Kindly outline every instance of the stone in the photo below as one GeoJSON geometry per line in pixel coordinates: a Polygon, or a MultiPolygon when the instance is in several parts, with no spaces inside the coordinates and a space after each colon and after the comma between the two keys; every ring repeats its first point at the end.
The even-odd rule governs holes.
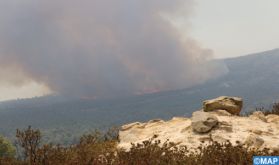
{"type": "Polygon", "coordinates": [[[201,111],[195,111],[192,116],[192,120],[191,124],[193,131],[200,133],[206,133],[208,132],[214,127],[218,124],[218,120],[217,117],[209,113],[201,111]]]}
{"type": "Polygon", "coordinates": [[[253,112],[253,114],[249,116],[249,118],[257,120],[261,120],[265,122],[267,122],[267,120],[264,114],[262,114],[264,113],[260,111],[257,111],[253,112]]]}
{"type": "Polygon", "coordinates": [[[267,122],[270,123],[279,123],[279,115],[271,114],[270,114],[266,116],[267,122]]]}
{"type": "Polygon", "coordinates": [[[212,136],[212,140],[219,143],[224,143],[228,142],[228,140],[219,135],[214,135],[216,136],[212,136]]]}
{"type": "Polygon", "coordinates": [[[181,134],[182,133],[186,132],[190,130],[191,126],[187,126],[187,127],[181,130],[181,134]]]}
{"type": "Polygon", "coordinates": [[[147,122],[150,123],[161,123],[165,121],[161,119],[154,119],[147,122]]]}
{"type": "Polygon", "coordinates": [[[243,102],[242,98],[236,97],[221,96],[221,97],[216,98],[211,100],[207,100],[203,102],[203,109],[206,113],[207,112],[219,110],[224,110],[230,113],[231,114],[235,115],[239,115],[240,112],[242,108],[243,104],[243,102]]]}
{"type": "Polygon", "coordinates": [[[256,129],[250,129],[252,130],[248,130],[251,132],[258,135],[262,135],[263,133],[263,131],[256,129]]]}
{"type": "Polygon", "coordinates": [[[249,146],[249,147],[253,147],[252,146],[257,148],[261,147],[264,143],[264,140],[258,136],[254,135],[250,135],[246,138],[245,143],[245,144],[249,146]]]}
{"type": "Polygon", "coordinates": [[[203,137],[199,137],[198,140],[201,142],[211,141],[212,140],[210,136],[201,136],[203,137]]]}
{"type": "Polygon", "coordinates": [[[121,126],[120,130],[123,131],[129,130],[130,129],[136,126],[139,126],[143,124],[139,122],[135,122],[133,123],[132,123],[121,126]]]}
{"type": "Polygon", "coordinates": [[[279,150],[279,116],[274,114],[265,115],[261,112],[257,112],[249,116],[245,116],[233,115],[226,111],[218,109],[210,112],[204,112],[203,110],[193,113],[193,117],[189,118],[185,117],[173,117],[171,120],[165,121],[158,119],[152,120],[148,122],[142,123],[137,122],[135,123],[124,125],[119,132],[119,143],[116,147],[128,150],[132,147],[132,143],[137,144],[141,144],[145,141],[150,139],[157,135],[156,140],[160,140],[162,143],[167,142],[171,142],[179,145],[177,147],[187,146],[191,151],[198,151],[200,146],[205,147],[213,141],[223,143],[227,141],[231,142],[233,146],[243,146],[250,148],[255,148],[262,149],[266,148],[279,150]]]}
{"type": "Polygon", "coordinates": [[[225,121],[221,121],[220,123],[219,121],[218,128],[219,130],[223,130],[227,132],[233,132],[233,128],[231,123],[225,121]]]}
{"type": "Polygon", "coordinates": [[[225,110],[215,110],[217,111],[212,111],[210,112],[219,116],[231,116],[233,115],[225,110]]]}
{"type": "Polygon", "coordinates": [[[277,146],[270,148],[273,150],[271,151],[278,152],[279,152],[279,146],[277,146]]]}

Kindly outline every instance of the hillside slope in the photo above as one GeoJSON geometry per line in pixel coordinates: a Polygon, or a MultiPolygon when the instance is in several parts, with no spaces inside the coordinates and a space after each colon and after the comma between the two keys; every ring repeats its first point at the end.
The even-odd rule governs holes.
{"type": "Polygon", "coordinates": [[[15,135],[15,129],[25,127],[31,125],[44,130],[48,137],[57,142],[62,139],[71,142],[75,137],[80,135],[87,131],[98,129],[104,129],[113,126],[136,121],[146,121],[155,118],[169,119],[175,116],[190,116],[193,111],[200,109],[202,100],[213,98],[221,95],[238,96],[243,98],[245,103],[244,107],[245,111],[258,106],[265,106],[279,100],[279,49],[269,51],[235,58],[225,59],[224,61],[229,70],[227,75],[192,88],[157,93],[131,97],[106,100],[91,100],[71,98],[65,98],[57,96],[48,96],[39,98],[27,99],[5,102],[0,104],[0,134],[11,137],[15,135]],[[76,131],[76,136],[71,133],[76,131]],[[64,135],[57,135],[62,133],[64,131],[64,135]]]}

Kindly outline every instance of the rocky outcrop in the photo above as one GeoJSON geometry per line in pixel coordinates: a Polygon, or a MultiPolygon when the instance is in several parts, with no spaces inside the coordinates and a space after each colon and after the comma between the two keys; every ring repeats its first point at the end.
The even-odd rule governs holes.
{"type": "Polygon", "coordinates": [[[267,121],[267,122],[278,123],[279,123],[279,115],[269,114],[271,115],[268,115],[265,117],[267,121]]]}
{"type": "Polygon", "coordinates": [[[156,135],[157,139],[162,142],[169,141],[181,145],[186,145],[188,148],[195,149],[201,145],[205,145],[212,141],[216,141],[221,143],[229,141],[234,145],[244,144],[250,147],[254,147],[262,149],[266,147],[275,150],[279,150],[279,115],[268,115],[266,116],[260,112],[255,112],[249,116],[245,117],[236,115],[232,115],[226,111],[222,110],[216,110],[208,112],[199,111],[195,112],[191,118],[176,117],[168,121],[159,120],[155,120],[145,123],[138,122],[122,126],[122,128],[119,133],[120,142],[118,146],[121,148],[128,149],[131,147],[131,143],[141,143],[146,140],[150,139],[156,135]]]}
{"type": "Polygon", "coordinates": [[[243,104],[243,100],[241,98],[237,97],[234,97],[222,96],[215,99],[209,100],[204,101],[203,104],[203,109],[205,112],[209,112],[217,110],[224,110],[232,114],[237,115],[239,114],[242,108],[243,104]]]}
{"type": "Polygon", "coordinates": [[[251,134],[251,135],[248,136],[245,141],[245,144],[250,147],[254,147],[258,148],[262,146],[264,144],[264,140],[258,136],[256,135],[251,134]]]}
{"type": "Polygon", "coordinates": [[[191,125],[193,130],[198,133],[206,133],[208,132],[214,127],[218,124],[218,120],[217,117],[211,114],[202,111],[198,111],[193,113],[192,117],[191,121],[192,119],[191,125]]]}
{"type": "Polygon", "coordinates": [[[267,122],[267,120],[264,114],[262,113],[264,112],[258,111],[255,112],[251,115],[249,117],[255,120],[261,120],[265,122],[267,122]]]}

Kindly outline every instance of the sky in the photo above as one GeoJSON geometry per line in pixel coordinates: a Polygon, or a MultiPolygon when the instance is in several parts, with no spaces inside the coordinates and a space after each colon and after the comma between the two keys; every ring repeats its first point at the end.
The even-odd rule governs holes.
{"type": "MultiPolygon", "coordinates": [[[[177,65],[189,65],[189,67],[178,68],[172,72],[180,72],[181,70],[192,70],[196,73],[202,73],[209,68],[212,69],[211,65],[201,69],[194,68],[195,65],[200,66],[205,63],[202,58],[208,56],[215,58],[221,58],[234,57],[272,49],[279,47],[279,12],[278,8],[279,4],[279,0],[195,0],[189,0],[189,7],[185,7],[185,12],[180,12],[168,18],[176,27],[182,37],[186,39],[189,47],[186,52],[181,46],[174,46],[161,52],[168,51],[172,48],[179,49],[177,58],[180,58],[179,53],[183,53],[196,52],[196,53],[187,55],[186,62],[177,65]],[[196,63],[197,59],[202,62],[196,63]]],[[[73,88],[77,84],[77,91],[70,91],[74,94],[84,90],[81,86],[86,86],[90,83],[104,84],[94,79],[88,79],[86,83],[79,81],[67,84],[69,86],[61,86],[61,84],[68,83],[56,77],[69,74],[69,72],[61,72],[61,75],[57,74],[54,78],[47,74],[42,78],[37,75],[45,72],[40,72],[41,67],[31,68],[25,65],[30,65],[29,61],[20,65],[26,73],[23,76],[16,71],[16,82],[14,77],[5,78],[8,74],[0,70],[0,77],[3,81],[0,84],[0,101],[12,99],[33,97],[47,94],[56,89],[61,92],[73,88]],[[30,71],[35,68],[38,72],[30,71]]],[[[170,82],[168,77],[160,76],[162,68],[158,67],[145,68],[145,72],[152,71],[153,75],[158,75],[155,80],[150,80],[150,75],[145,73],[140,72],[136,69],[146,66],[146,62],[149,58],[142,59],[143,63],[133,63],[133,58],[123,56],[131,66],[127,68],[135,70],[134,76],[132,82],[118,82],[125,83],[132,86],[127,93],[132,92],[139,93],[145,90],[155,90],[162,88],[171,89],[175,86],[181,87],[180,83],[184,83],[190,85],[194,83],[200,83],[205,81],[207,77],[201,74],[192,82],[187,83],[187,77],[171,77],[172,80],[177,80],[177,82],[170,82]],[[146,81],[138,83],[138,78],[144,76],[146,81]]],[[[159,30],[158,36],[163,36],[161,45],[171,44],[168,39],[175,43],[180,44],[174,33],[174,29],[161,29],[156,25],[151,23],[150,28],[159,30]]],[[[65,29],[71,31],[70,34],[79,39],[83,35],[87,36],[76,31],[82,29],[95,35],[95,31],[91,32],[87,27],[77,27],[80,29],[65,29]]],[[[164,4],[157,7],[155,2],[149,10],[173,12],[173,8],[167,8],[164,4]]],[[[122,72],[118,67],[114,67],[115,73],[121,75],[131,78],[126,72],[122,72]]],[[[119,25],[120,29],[126,26],[133,28],[133,24],[128,23],[122,20],[124,25],[119,25]]],[[[93,72],[89,72],[85,71],[80,73],[86,76],[96,74],[93,72]]],[[[108,86],[99,85],[96,89],[103,89],[108,88],[108,86]]],[[[55,4],[46,4],[51,8],[42,8],[46,10],[52,9],[55,4]]],[[[154,31],[147,32],[141,29],[146,37],[154,31]]],[[[148,16],[142,16],[143,21],[149,22],[148,16]]],[[[109,87],[117,93],[119,89],[114,86],[109,87]]],[[[93,50],[86,48],[93,45],[87,44],[84,52],[93,50]]],[[[65,27],[70,20],[68,15],[65,20],[65,27]]],[[[165,26],[165,22],[159,20],[158,24],[165,26]]],[[[112,62],[104,59],[104,65],[112,62]]],[[[81,59],[80,63],[84,63],[88,58],[81,59]]],[[[188,76],[191,76],[191,71],[184,73],[188,76]]],[[[139,11],[134,14],[142,14],[146,12],[139,11]]],[[[85,97],[92,97],[92,94],[85,94],[85,97]]],[[[0,5],[6,1],[7,0],[0,0],[0,5]]],[[[134,50],[125,50],[128,54],[134,50]]],[[[64,66],[68,70],[67,66],[72,66],[68,63],[64,66]]],[[[103,80],[115,80],[115,78],[109,78],[103,80]]],[[[176,63],[175,61],[167,64],[172,65],[176,63]]],[[[70,76],[63,78],[67,80],[72,77],[70,76]]],[[[104,22],[101,26],[108,26],[104,22]]],[[[42,61],[47,61],[47,59],[38,59],[42,61]]],[[[42,19],[39,17],[34,17],[34,19],[42,19]]],[[[62,6],[57,5],[58,10],[62,6]]],[[[121,18],[115,15],[115,19],[121,18]]],[[[73,49],[79,53],[79,49],[73,49]]],[[[0,67],[6,63],[0,63],[0,67]]],[[[53,65],[54,70],[58,66],[53,65]]],[[[11,43],[15,42],[12,37],[11,43]]],[[[29,25],[23,23],[24,27],[29,25]]],[[[90,11],[88,8],[83,11],[90,11]]],[[[127,45],[126,41],[122,46],[127,45]]],[[[108,48],[106,45],[101,48],[108,48]]],[[[86,69],[89,66],[85,63],[86,69]]],[[[13,73],[14,68],[9,72],[13,73]]],[[[178,5],[180,0],[176,0],[178,5]]],[[[78,13],[81,17],[83,13],[78,13]]],[[[107,42],[98,44],[108,44],[107,42]]],[[[111,40],[109,44],[114,44],[111,40]]],[[[150,63],[150,65],[155,65],[155,63],[150,63]]],[[[167,73],[163,68],[163,73],[167,73]]],[[[92,91],[97,90],[92,87],[92,91]]],[[[96,17],[97,20],[102,17],[96,17]]],[[[134,36],[128,36],[129,39],[134,36]]],[[[17,66],[16,69],[22,69],[17,66]]],[[[60,3],[66,2],[61,0],[60,3]]],[[[100,95],[105,92],[101,91],[100,95]]],[[[53,46],[49,48],[57,48],[53,46]]],[[[56,51],[61,51],[60,48],[56,51]]],[[[30,24],[35,23],[31,21],[30,24]]]]}
{"type": "Polygon", "coordinates": [[[191,33],[195,39],[199,41],[203,45],[213,50],[216,58],[222,58],[238,56],[274,49],[279,47],[279,12],[278,8],[279,4],[279,0],[196,0],[196,7],[193,15],[191,18],[191,33]]]}

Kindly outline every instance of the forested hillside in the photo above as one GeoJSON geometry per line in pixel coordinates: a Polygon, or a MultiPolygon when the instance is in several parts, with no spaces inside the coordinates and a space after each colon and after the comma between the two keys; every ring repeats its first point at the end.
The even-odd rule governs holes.
{"type": "Polygon", "coordinates": [[[256,107],[267,106],[279,99],[279,48],[271,51],[223,60],[228,68],[229,72],[223,76],[200,85],[191,88],[172,91],[168,91],[126,98],[122,98],[102,100],[94,100],[71,98],[67,98],[59,96],[48,96],[30,99],[17,100],[0,103],[0,134],[10,137],[13,137],[17,128],[25,128],[29,125],[41,129],[46,141],[69,144],[77,141],[78,137],[84,133],[97,129],[104,130],[112,126],[116,126],[135,121],[144,121],[156,118],[168,119],[174,116],[190,116],[191,113],[201,107],[201,101],[223,95],[238,96],[243,98],[245,103],[244,108],[246,112],[256,107]]]}

